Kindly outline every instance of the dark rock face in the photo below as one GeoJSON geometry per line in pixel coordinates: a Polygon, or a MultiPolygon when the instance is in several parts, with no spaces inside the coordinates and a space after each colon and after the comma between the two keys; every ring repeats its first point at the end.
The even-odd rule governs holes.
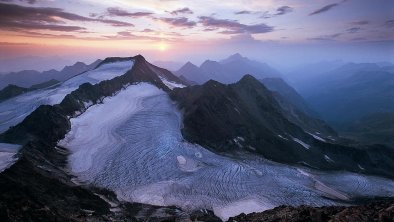
{"type": "MultiPolygon", "coordinates": [[[[117,200],[115,194],[109,191],[73,183],[72,176],[66,171],[67,157],[68,151],[57,146],[57,141],[63,138],[70,128],[69,118],[85,111],[89,107],[85,107],[84,102],[90,102],[94,104],[100,103],[104,97],[113,95],[127,85],[139,82],[149,82],[164,90],[169,91],[142,56],[137,56],[132,58],[135,62],[133,68],[123,75],[110,80],[101,82],[95,85],[84,84],[67,96],[60,104],[52,106],[44,105],[39,107],[19,124],[0,135],[0,142],[23,144],[18,161],[0,174],[0,221],[147,221],[183,221],[192,218],[208,218],[207,221],[214,221],[219,219],[210,212],[204,213],[187,213],[175,207],[162,207],[133,203],[124,203],[117,200]]],[[[113,62],[122,58],[110,58],[102,62],[113,62]]],[[[159,70],[170,78],[171,73],[159,70]]],[[[177,76],[171,79],[176,81],[177,76]]]]}
{"type": "Polygon", "coordinates": [[[49,144],[55,143],[60,139],[66,134],[70,127],[70,123],[67,117],[63,113],[65,112],[58,106],[42,105],[25,118],[22,123],[10,128],[9,130],[4,133],[0,135],[0,140],[7,143],[24,144],[29,141],[38,139],[44,141],[49,144]]]}
{"type": "Polygon", "coordinates": [[[295,89],[288,85],[283,79],[279,78],[266,78],[261,80],[260,80],[269,90],[273,92],[274,97],[280,106],[283,114],[288,120],[297,125],[301,127],[308,132],[314,133],[318,132],[320,137],[324,137],[337,138],[337,133],[327,124],[323,121],[319,119],[318,114],[311,109],[309,107],[302,97],[298,93],[295,89]]]}
{"type": "Polygon", "coordinates": [[[60,82],[58,81],[53,79],[42,83],[41,83],[30,86],[32,87],[27,88],[21,87],[14,85],[11,84],[4,88],[5,89],[0,90],[0,102],[17,96],[27,92],[39,89],[48,87],[56,84],[60,82]]]}
{"type": "Polygon", "coordinates": [[[8,99],[19,95],[29,91],[29,89],[10,84],[11,85],[6,86],[4,89],[0,90],[0,102],[1,102],[8,99]]]}
{"type": "Polygon", "coordinates": [[[24,147],[21,159],[10,168],[0,174],[0,221],[83,221],[87,218],[98,219],[102,219],[102,215],[109,214],[108,204],[85,188],[79,187],[69,182],[65,182],[70,177],[53,165],[58,161],[65,162],[66,158],[47,145],[37,142],[31,142],[24,147]],[[90,211],[94,212],[94,215],[89,215],[90,211]]]}
{"type": "Polygon", "coordinates": [[[347,170],[355,172],[377,174],[393,178],[394,174],[388,170],[394,167],[393,155],[394,151],[383,146],[357,147],[352,147],[320,141],[308,134],[299,126],[290,121],[286,116],[271,91],[265,88],[264,85],[248,74],[235,84],[225,85],[212,80],[201,86],[194,86],[173,90],[170,95],[179,105],[184,114],[182,133],[187,140],[201,145],[219,153],[227,153],[237,150],[242,150],[257,153],[267,158],[278,162],[296,164],[304,164],[315,168],[327,170],[347,170]],[[333,161],[327,161],[323,155],[329,156],[333,161]],[[363,171],[358,168],[358,164],[365,166],[363,171]],[[304,145],[300,144],[295,139],[302,141],[304,145]],[[241,140],[237,139],[242,136],[241,140]]]}
{"type": "Polygon", "coordinates": [[[335,222],[346,221],[363,222],[374,221],[385,222],[394,221],[394,201],[383,201],[381,202],[376,202],[364,205],[348,207],[333,206],[329,207],[316,207],[302,206],[298,207],[280,206],[273,209],[265,211],[261,213],[252,213],[247,215],[243,214],[233,217],[228,220],[230,222],[280,222],[295,222],[314,221],[321,222],[330,221],[335,222]]]}

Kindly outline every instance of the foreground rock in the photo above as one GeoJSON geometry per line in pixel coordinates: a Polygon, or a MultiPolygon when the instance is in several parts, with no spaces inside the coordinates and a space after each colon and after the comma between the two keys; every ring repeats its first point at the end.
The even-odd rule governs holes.
{"type": "Polygon", "coordinates": [[[275,222],[283,221],[290,222],[313,221],[317,221],[321,222],[326,221],[338,222],[343,221],[353,221],[357,222],[368,221],[376,221],[383,222],[394,221],[394,200],[376,202],[358,206],[345,207],[341,206],[318,207],[300,206],[301,207],[281,206],[277,207],[271,210],[259,213],[252,213],[247,215],[243,214],[230,218],[228,222],[262,222],[277,221],[275,222]]]}

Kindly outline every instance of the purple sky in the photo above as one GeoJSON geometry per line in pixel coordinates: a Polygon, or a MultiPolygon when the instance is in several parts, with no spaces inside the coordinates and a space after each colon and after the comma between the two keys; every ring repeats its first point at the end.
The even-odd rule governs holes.
{"type": "Polygon", "coordinates": [[[93,0],[0,0],[0,62],[26,56],[39,56],[43,58],[58,56],[68,61],[91,61],[95,59],[110,56],[126,56],[141,54],[152,60],[163,60],[184,62],[190,60],[198,64],[206,59],[218,59],[237,52],[252,58],[273,63],[277,65],[289,66],[323,60],[332,60],[339,59],[358,62],[393,61],[394,45],[394,0],[318,0],[314,1],[298,0],[245,0],[239,1],[146,0],[142,1],[130,0],[97,1],[93,0]]]}

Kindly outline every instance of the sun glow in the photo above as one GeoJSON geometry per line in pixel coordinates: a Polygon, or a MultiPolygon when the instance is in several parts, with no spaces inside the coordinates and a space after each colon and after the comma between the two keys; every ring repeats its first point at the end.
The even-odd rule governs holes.
{"type": "Polygon", "coordinates": [[[168,49],[169,46],[167,46],[169,45],[163,42],[160,42],[158,45],[158,47],[160,51],[164,51],[168,49]]]}

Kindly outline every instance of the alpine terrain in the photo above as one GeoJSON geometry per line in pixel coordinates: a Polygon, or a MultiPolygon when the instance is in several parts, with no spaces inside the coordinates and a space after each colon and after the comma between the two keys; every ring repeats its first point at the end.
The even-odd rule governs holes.
{"type": "Polygon", "coordinates": [[[365,205],[349,208],[350,205],[369,204],[383,210],[379,217],[392,218],[392,201],[394,197],[394,150],[382,145],[367,145],[343,139],[313,111],[296,91],[280,78],[267,78],[262,71],[257,75],[235,75],[236,68],[251,67],[246,73],[269,69],[265,66],[236,55],[220,62],[206,62],[199,68],[189,63],[182,68],[188,72],[209,74],[207,67],[223,71],[215,73],[218,77],[205,81],[209,76],[194,79],[180,78],[169,71],[149,63],[142,55],[131,57],[110,57],[69,78],[38,87],[22,88],[8,85],[7,96],[0,103],[0,217],[2,221],[228,221],[261,221],[265,218],[282,218],[286,215],[304,220],[324,220],[346,209],[353,210],[349,217],[357,218],[365,205]],[[311,212],[311,216],[297,216],[303,212],[311,212]],[[226,66],[235,73],[229,73],[220,67],[226,66]],[[321,216],[315,217],[312,213],[322,211],[321,216]],[[263,215],[246,214],[264,211],[263,215]],[[376,205],[373,200],[383,200],[376,205]]]}

